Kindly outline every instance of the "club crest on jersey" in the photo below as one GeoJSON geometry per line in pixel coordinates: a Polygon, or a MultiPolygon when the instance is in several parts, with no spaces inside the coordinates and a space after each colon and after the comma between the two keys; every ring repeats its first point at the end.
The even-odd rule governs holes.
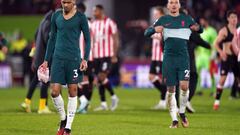
{"type": "Polygon", "coordinates": [[[182,28],[183,27],[185,26],[185,21],[181,21],[182,28]]]}
{"type": "Polygon", "coordinates": [[[165,27],[172,25],[170,24],[172,23],[169,23],[165,24],[165,27]]]}

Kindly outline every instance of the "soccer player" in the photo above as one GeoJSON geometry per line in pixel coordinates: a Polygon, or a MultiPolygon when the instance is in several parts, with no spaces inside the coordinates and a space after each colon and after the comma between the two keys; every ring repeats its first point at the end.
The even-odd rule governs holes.
{"type": "Polygon", "coordinates": [[[4,37],[2,32],[0,32],[0,63],[5,61],[6,59],[7,51],[8,53],[7,41],[4,37]]]}
{"type": "Polygon", "coordinates": [[[191,34],[191,30],[194,31],[201,31],[200,26],[189,16],[184,14],[180,14],[180,8],[181,6],[179,0],[168,0],[167,7],[169,11],[169,15],[165,15],[155,22],[154,26],[149,28],[145,32],[145,36],[149,37],[156,33],[163,33],[164,43],[163,70],[163,77],[166,82],[167,88],[167,100],[172,121],[170,128],[177,128],[178,126],[177,109],[177,105],[175,95],[176,86],[179,82],[180,90],[180,105],[179,114],[182,121],[182,125],[186,128],[189,127],[189,123],[186,117],[185,112],[189,94],[189,80],[190,76],[189,63],[189,59],[187,43],[191,34]]]}
{"type": "Polygon", "coordinates": [[[118,35],[117,26],[115,22],[104,14],[104,9],[102,5],[96,5],[93,10],[93,14],[95,18],[95,19],[92,24],[91,27],[93,34],[94,39],[93,37],[94,42],[93,49],[95,67],[95,71],[97,75],[98,81],[99,92],[101,100],[101,105],[93,110],[97,111],[108,110],[108,106],[106,100],[105,93],[105,89],[107,89],[111,95],[112,103],[110,110],[114,111],[117,107],[118,105],[119,99],[114,92],[113,88],[108,79],[108,75],[110,71],[112,62],[117,62],[118,40],[118,35]]]}
{"type": "MultiPolygon", "coordinates": [[[[50,30],[50,27],[51,17],[54,12],[55,11],[51,10],[44,16],[44,18],[41,22],[39,27],[36,33],[36,42],[35,53],[33,57],[32,69],[34,73],[33,79],[32,80],[28,89],[27,96],[26,94],[25,100],[21,105],[21,106],[27,113],[31,112],[31,99],[39,82],[37,74],[37,69],[39,66],[44,60],[44,56],[46,51],[47,43],[49,37],[48,34],[50,30]]],[[[41,84],[40,93],[40,97],[38,113],[41,114],[45,114],[52,113],[49,109],[47,105],[48,90],[49,84],[50,83],[46,83],[42,82],[41,84]]]]}
{"type": "MultiPolygon", "coordinates": [[[[200,74],[202,71],[206,73],[209,71],[211,76],[212,82],[211,94],[212,96],[215,90],[215,79],[217,74],[218,66],[217,68],[216,57],[216,51],[213,46],[217,36],[217,32],[216,29],[211,26],[206,18],[202,17],[201,19],[200,17],[200,23],[204,30],[202,34],[201,35],[202,38],[206,41],[212,46],[213,50],[207,50],[204,48],[197,48],[196,51],[196,55],[198,56],[196,60],[198,74],[200,74]]],[[[201,96],[203,93],[201,88],[200,87],[197,91],[197,94],[201,96]]],[[[205,80],[201,81],[201,86],[204,81],[205,80]]],[[[204,74],[202,75],[207,75],[205,74],[204,74]]]]}
{"type": "MultiPolygon", "coordinates": [[[[78,97],[81,104],[80,105],[77,111],[77,113],[87,113],[87,106],[88,106],[91,99],[93,90],[94,72],[94,64],[93,60],[92,47],[91,47],[88,64],[88,66],[87,70],[83,72],[83,80],[80,84],[79,82],[78,91],[78,97]]],[[[85,13],[86,9],[86,7],[83,3],[79,2],[81,3],[77,3],[77,7],[80,12],[85,13]]],[[[84,50],[85,44],[84,38],[83,34],[81,34],[80,39],[80,50],[84,50]]],[[[93,38],[91,30],[91,21],[89,17],[88,19],[88,24],[90,29],[91,39],[91,43],[92,45],[93,38]]],[[[81,51],[81,57],[84,57],[84,51],[81,51]]]]}
{"type": "Polygon", "coordinates": [[[238,18],[237,14],[235,11],[231,10],[227,12],[227,18],[228,24],[221,29],[218,34],[217,38],[215,42],[215,47],[218,52],[220,55],[221,61],[221,65],[220,74],[221,76],[217,86],[216,93],[215,101],[213,107],[214,110],[218,110],[220,105],[220,99],[223,91],[223,87],[227,77],[228,74],[231,70],[234,74],[234,76],[238,81],[238,85],[239,83],[239,71],[236,65],[237,65],[237,58],[234,54],[232,50],[232,41],[237,28],[238,18]]]}
{"type": "Polygon", "coordinates": [[[52,17],[51,22],[51,26],[50,37],[48,41],[47,49],[44,63],[39,67],[44,71],[46,71],[50,63],[49,63],[52,59],[51,66],[51,77],[50,81],[51,85],[51,94],[54,105],[58,112],[61,120],[59,129],[57,135],[71,135],[71,128],[74,118],[77,107],[77,88],[79,83],[82,76],[80,71],[85,71],[87,68],[87,63],[89,55],[90,49],[90,34],[87,19],[85,15],[80,12],[76,9],[76,0],[61,0],[61,2],[63,9],[55,12],[52,17]],[[67,113],[67,117],[65,112],[63,99],[60,93],[61,89],[61,86],[67,84],[69,97],[68,98],[67,113]],[[80,58],[79,39],[81,31],[84,35],[84,39],[86,43],[84,53],[85,51],[84,58],[80,58]]]}
{"type": "MultiPolygon", "coordinates": [[[[8,51],[8,48],[7,48],[7,40],[4,37],[2,32],[0,32],[0,53],[2,53],[3,55],[6,55],[8,51]]],[[[2,58],[0,58],[0,61],[3,60],[4,58],[2,59],[2,58]]],[[[1,56],[0,56],[1,57],[1,56]]],[[[3,56],[4,57],[4,56],[3,56]]]]}
{"type": "MultiPolygon", "coordinates": [[[[151,37],[153,38],[152,43],[152,53],[150,70],[149,77],[150,81],[152,82],[155,87],[156,88],[161,92],[160,99],[159,103],[155,106],[154,107],[153,109],[166,109],[166,100],[165,102],[166,93],[167,89],[165,84],[159,78],[159,77],[161,74],[162,64],[163,56],[163,52],[162,37],[161,33],[156,33],[151,37]]],[[[164,15],[164,11],[163,8],[158,6],[159,7],[155,7],[153,11],[153,16],[155,20],[156,20],[163,16],[164,15]]]]}

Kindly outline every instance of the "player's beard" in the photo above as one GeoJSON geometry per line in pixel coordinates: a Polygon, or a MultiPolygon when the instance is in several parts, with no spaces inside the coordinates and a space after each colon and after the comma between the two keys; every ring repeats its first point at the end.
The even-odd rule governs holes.
{"type": "Polygon", "coordinates": [[[63,9],[65,14],[68,14],[70,11],[71,10],[63,9]]]}
{"type": "Polygon", "coordinates": [[[63,9],[65,14],[67,14],[71,12],[73,10],[74,6],[72,7],[66,8],[68,7],[64,8],[63,9]]]}

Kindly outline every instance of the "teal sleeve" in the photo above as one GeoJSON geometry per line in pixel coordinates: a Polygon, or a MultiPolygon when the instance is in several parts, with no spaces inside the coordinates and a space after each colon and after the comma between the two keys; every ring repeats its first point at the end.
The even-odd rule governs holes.
{"type": "Polygon", "coordinates": [[[188,19],[190,26],[196,24],[196,21],[190,16],[188,16],[188,19]]]}
{"type": "Polygon", "coordinates": [[[149,37],[150,37],[154,34],[156,33],[155,28],[154,27],[163,25],[162,24],[162,19],[161,18],[157,20],[156,20],[154,24],[152,24],[154,25],[145,30],[144,35],[144,36],[149,37]]]}
{"type": "Polygon", "coordinates": [[[56,40],[57,28],[55,21],[55,15],[56,17],[55,13],[56,14],[55,12],[52,16],[51,21],[51,29],[49,34],[49,38],[48,40],[46,52],[45,57],[45,61],[51,62],[50,61],[54,52],[56,40]]]}
{"type": "Polygon", "coordinates": [[[84,52],[85,52],[84,56],[84,60],[88,61],[90,52],[91,45],[91,41],[89,27],[87,19],[85,15],[83,15],[82,18],[81,29],[83,33],[84,37],[85,45],[84,52]]]}
{"type": "Polygon", "coordinates": [[[144,36],[149,37],[151,37],[155,32],[155,31],[154,27],[149,27],[149,28],[145,30],[144,35],[144,36]]]}

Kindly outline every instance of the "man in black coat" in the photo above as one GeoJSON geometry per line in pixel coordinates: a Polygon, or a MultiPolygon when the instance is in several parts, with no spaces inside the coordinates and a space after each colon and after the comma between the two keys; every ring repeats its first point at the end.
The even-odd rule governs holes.
{"type": "MultiPolygon", "coordinates": [[[[189,89],[190,91],[187,106],[186,108],[188,112],[193,113],[195,112],[195,110],[192,106],[190,102],[193,97],[194,96],[197,85],[198,80],[198,76],[196,68],[195,53],[195,48],[200,47],[198,46],[203,47],[207,49],[211,49],[211,48],[210,44],[205,41],[201,38],[199,33],[195,32],[193,32],[190,37],[190,39],[188,43],[188,49],[190,60],[190,74],[189,89]]],[[[176,96],[178,102],[178,89],[176,96]]]]}
{"type": "MultiPolygon", "coordinates": [[[[27,95],[24,102],[21,105],[27,113],[31,112],[31,99],[36,88],[38,84],[39,83],[37,74],[37,70],[41,63],[43,63],[46,50],[47,46],[47,43],[49,36],[50,29],[51,17],[54,12],[55,11],[51,10],[49,12],[45,14],[44,18],[41,22],[37,30],[35,38],[35,45],[36,43],[35,49],[35,53],[33,57],[32,67],[33,73],[34,71],[34,76],[28,89],[27,95]]],[[[49,83],[45,83],[41,82],[40,99],[38,113],[41,114],[45,114],[52,113],[46,105],[47,103],[48,91],[49,83]]]]}

